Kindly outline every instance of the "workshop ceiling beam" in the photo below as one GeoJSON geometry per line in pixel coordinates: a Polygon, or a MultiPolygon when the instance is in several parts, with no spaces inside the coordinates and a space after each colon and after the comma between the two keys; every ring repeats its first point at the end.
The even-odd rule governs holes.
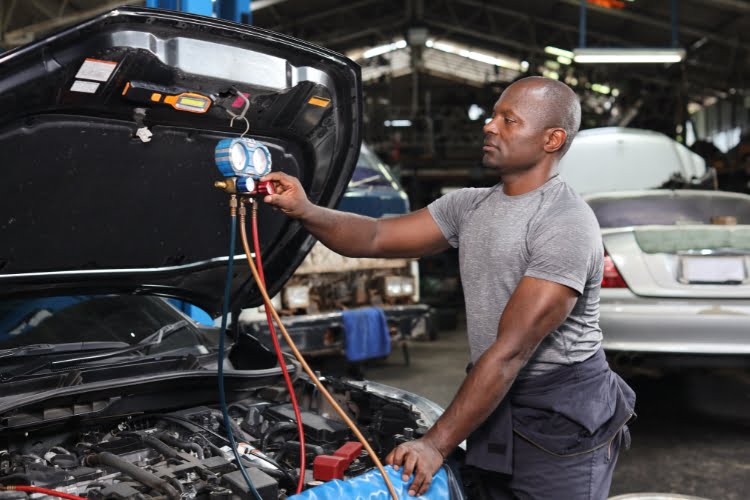
{"type": "Polygon", "coordinates": [[[269,27],[267,28],[273,31],[284,32],[292,27],[314,22],[323,19],[328,18],[343,12],[347,12],[353,10],[378,2],[378,0],[361,0],[359,1],[345,4],[335,8],[323,10],[319,10],[314,14],[304,17],[295,18],[292,22],[269,27]]]}
{"type": "MultiPolygon", "coordinates": [[[[476,8],[483,8],[490,13],[495,13],[514,18],[522,19],[531,24],[535,23],[544,26],[554,28],[562,32],[571,33],[578,33],[578,26],[567,24],[541,17],[538,18],[509,9],[490,4],[486,4],[477,0],[456,0],[457,3],[476,8]]],[[[644,44],[635,42],[631,39],[626,39],[594,30],[587,29],[587,34],[598,40],[615,43],[624,47],[642,47],[644,44]]],[[[725,65],[712,64],[690,59],[687,64],[696,67],[713,71],[725,71],[725,65]]],[[[532,40],[532,46],[536,46],[538,41],[532,40]]],[[[489,15],[488,19],[493,19],[489,15]]]]}
{"type": "Polygon", "coordinates": [[[57,14],[56,10],[50,7],[40,0],[30,0],[31,5],[35,7],[38,12],[40,12],[49,18],[56,18],[57,14]]]}
{"type": "Polygon", "coordinates": [[[109,2],[92,9],[85,10],[26,26],[4,33],[3,40],[4,44],[12,46],[20,45],[31,41],[35,39],[40,35],[61,27],[77,23],[124,5],[144,4],[144,0],[119,0],[109,2]]]}
{"type": "MultiPolygon", "coordinates": [[[[671,22],[652,18],[652,17],[619,9],[611,9],[597,6],[589,3],[586,7],[591,11],[597,12],[609,16],[621,18],[641,24],[656,27],[671,32],[672,28],[671,22]]],[[[705,38],[719,44],[732,47],[740,47],[746,50],[750,50],[750,44],[743,42],[704,30],[688,26],[683,23],[679,23],[678,28],[679,32],[698,38],[705,38]]],[[[563,3],[580,8],[580,0],[559,0],[563,3]]]]}
{"type": "MultiPolygon", "coordinates": [[[[400,16],[389,18],[376,25],[370,26],[365,29],[352,32],[352,30],[342,30],[338,32],[327,34],[326,38],[314,39],[309,40],[313,43],[329,48],[333,48],[337,45],[346,43],[347,48],[356,45],[350,42],[358,39],[375,35],[380,35],[378,38],[382,40],[388,39],[387,33],[402,30],[406,25],[406,21],[400,16]]],[[[368,42],[362,42],[364,45],[368,42]]]]}
{"type": "Polygon", "coordinates": [[[728,10],[732,10],[740,12],[750,13],[750,3],[747,2],[747,0],[700,0],[699,4],[704,5],[709,4],[724,8],[728,10]]]}
{"type": "Polygon", "coordinates": [[[250,7],[251,12],[256,12],[266,8],[274,6],[278,4],[286,2],[288,0],[252,0],[250,7]]]}

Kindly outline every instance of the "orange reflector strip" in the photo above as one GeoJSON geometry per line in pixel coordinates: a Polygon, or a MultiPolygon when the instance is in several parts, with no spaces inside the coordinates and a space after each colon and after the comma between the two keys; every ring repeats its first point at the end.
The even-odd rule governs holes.
{"type": "Polygon", "coordinates": [[[130,82],[127,82],[125,87],[124,88],[123,92],[122,90],[122,95],[125,95],[129,89],[130,87],[130,82]]]}
{"type": "Polygon", "coordinates": [[[159,102],[161,101],[162,95],[159,93],[152,93],[150,100],[154,102],[159,102]]]}
{"type": "Polygon", "coordinates": [[[326,107],[331,103],[330,99],[323,98],[319,97],[311,97],[308,102],[309,104],[321,107],[326,107]]]}

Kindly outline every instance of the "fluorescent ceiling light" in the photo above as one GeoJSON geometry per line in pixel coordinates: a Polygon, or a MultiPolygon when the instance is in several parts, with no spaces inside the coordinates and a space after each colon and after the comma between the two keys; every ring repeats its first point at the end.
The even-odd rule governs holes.
{"type": "Polygon", "coordinates": [[[476,104],[472,104],[468,110],[468,116],[470,120],[475,121],[482,117],[486,113],[485,110],[476,104]]]}
{"type": "Polygon", "coordinates": [[[572,59],[568,57],[562,56],[558,56],[556,59],[558,63],[566,65],[570,65],[572,63],[572,59]]]}
{"type": "Polygon", "coordinates": [[[481,62],[519,71],[521,70],[521,66],[520,62],[502,58],[496,57],[495,56],[475,51],[461,50],[458,54],[464,57],[481,62]]]}
{"type": "Polygon", "coordinates": [[[364,59],[370,58],[390,52],[407,47],[407,42],[403,39],[392,43],[379,46],[366,50],[363,54],[364,59]]]}
{"type": "Polygon", "coordinates": [[[572,59],[574,55],[573,52],[552,46],[548,46],[543,50],[547,53],[553,55],[567,58],[572,59]]]}
{"type": "Polygon", "coordinates": [[[597,83],[593,83],[591,86],[591,90],[592,90],[599,93],[605,94],[609,94],[611,90],[609,86],[602,84],[597,83]]]}
{"type": "Polygon", "coordinates": [[[435,42],[429,47],[448,53],[456,53],[459,51],[458,50],[455,46],[448,43],[440,42],[435,42]]]}
{"type": "Polygon", "coordinates": [[[457,54],[463,57],[487,64],[494,65],[504,68],[519,71],[523,71],[523,65],[521,61],[516,60],[498,55],[472,50],[466,46],[462,46],[458,44],[448,43],[432,39],[428,39],[425,45],[429,48],[443,52],[453,54],[457,54]]]}
{"type": "Polygon", "coordinates": [[[577,63],[674,63],[682,61],[685,55],[685,49],[646,49],[600,48],[578,48],[574,50],[574,61],[577,63]]]}
{"type": "Polygon", "coordinates": [[[387,127],[410,127],[412,124],[411,120],[405,119],[397,119],[393,120],[386,120],[383,124],[387,127]]]}

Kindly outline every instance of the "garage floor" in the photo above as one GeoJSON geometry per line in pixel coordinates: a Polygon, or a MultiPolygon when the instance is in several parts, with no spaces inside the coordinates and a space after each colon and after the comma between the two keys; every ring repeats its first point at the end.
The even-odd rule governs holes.
{"type": "MultiPolygon", "coordinates": [[[[716,500],[743,500],[749,498],[750,484],[750,423],[733,420],[720,420],[698,415],[686,409],[678,383],[667,379],[655,381],[649,380],[635,380],[633,385],[638,394],[638,419],[631,427],[633,443],[631,451],[621,454],[611,491],[611,496],[637,492],[665,492],[678,493],[716,500]]],[[[395,350],[386,361],[366,366],[363,375],[369,379],[402,388],[425,396],[446,407],[462,380],[468,357],[468,348],[465,331],[462,326],[457,330],[440,332],[438,340],[431,342],[410,342],[411,365],[406,367],[401,350],[395,350]]]]}

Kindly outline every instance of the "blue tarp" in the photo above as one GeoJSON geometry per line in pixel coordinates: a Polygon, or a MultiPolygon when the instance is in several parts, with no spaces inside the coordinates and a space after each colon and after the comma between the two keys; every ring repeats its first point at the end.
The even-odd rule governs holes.
{"type": "MultiPolygon", "coordinates": [[[[290,496],[288,500],[331,500],[336,499],[359,500],[390,500],[390,495],[381,474],[376,468],[364,474],[348,480],[334,480],[307,490],[297,495],[290,496]]],[[[442,467],[434,476],[427,493],[417,498],[424,500],[443,500],[451,498],[446,471],[442,467]]],[[[412,499],[408,495],[408,488],[414,477],[405,482],[401,478],[402,471],[394,471],[391,466],[385,466],[385,470],[395,489],[399,499],[412,499]]]]}
{"type": "Polygon", "coordinates": [[[382,309],[375,307],[342,311],[342,317],[345,336],[345,347],[346,355],[349,361],[358,361],[390,355],[391,347],[390,335],[385,315],[382,309]]]}

